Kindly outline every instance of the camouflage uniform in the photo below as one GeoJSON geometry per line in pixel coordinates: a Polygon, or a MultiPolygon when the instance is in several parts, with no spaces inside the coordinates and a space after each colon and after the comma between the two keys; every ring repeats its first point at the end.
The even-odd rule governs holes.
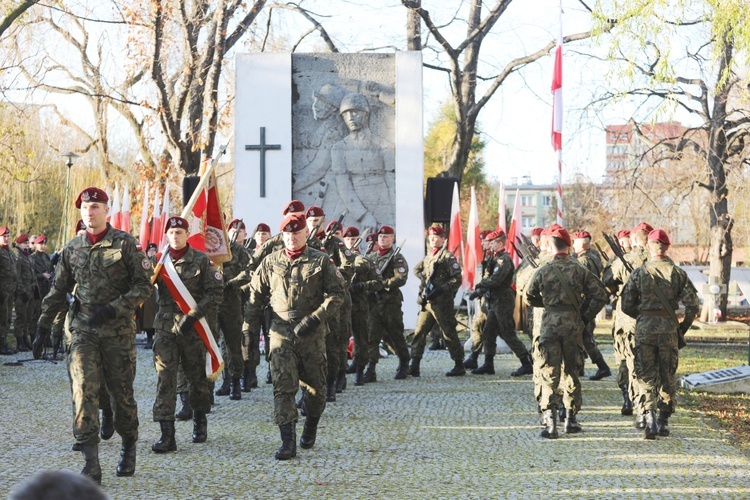
{"type": "Polygon", "coordinates": [[[34,303],[32,309],[31,324],[35,327],[41,312],[41,301],[51,289],[51,279],[45,278],[44,273],[54,275],[54,268],[48,254],[44,252],[36,251],[29,256],[35,274],[34,303]]]}
{"type": "MultiPolygon", "coordinates": [[[[591,361],[599,367],[607,366],[594,338],[594,332],[596,325],[595,318],[590,321],[586,322],[583,333],[583,341],[584,347],[591,361]]],[[[587,249],[577,254],[576,259],[593,274],[598,278],[601,278],[603,266],[599,254],[595,250],[587,249]]]]}
{"type": "Polygon", "coordinates": [[[16,255],[16,271],[17,279],[15,307],[16,315],[14,326],[14,331],[17,343],[20,346],[26,342],[30,347],[31,338],[33,338],[36,325],[31,323],[34,307],[34,289],[36,285],[36,279],[33,267],[28,253],[20,249],[16,255]]]}
{"type": "Polygon", "coordinates": [[[368,258],[355,253],[354,268],[354,275],[352,279],[352,283],[358,291],[351,291],[352,305],[351,320],[354,339],[354,346],[353,357],[355,365],[363,367],[367,364],[369,357],[370,333],[370,326],[368,320],[370,305],[369,297],[371,293],[379,291],[382,287],[382,281],[373,262],[368,258]]]}
{"type": "MultiPolygon", "coordinates": [[[[153,408],[153,418],[155,422],[174,420],[177,389],[177,371],[180,364],[188,380],[190,404],[196,413],[207,413],[210,409],[211,400],[209,380],[206,375],[206,348],[195,328],[186,334],[180,334],[179,327],[183,314],[160,276],[156,281],[158,288],[158,311],[154,321],[155,335],[153,350],[154,362],[157,373],[157,393],[153,408]]],[[[214,332],[216,312],[222,300],[223,295],[224,279],[220,271],[214,267],[206,254],[189,247],[185,254],[173,263],[176,271],[185,286],[197,303],[196,308],[189,313],[197,319],[205,318],[214,332]]]]}
{"type": "MultiPolygon", "coordinates": [[[[380,275],[383,281],[383,289],[370,296],[375,299],[371,301],[369,313],[370,333],[369,356],[370,369],[374,370],[380,356],[379,349],[381,340],[385,342],[394,353],[401,359],[409,357],[409,352],[404,336],[404,330],[402,306],[403,296],[400,287],[404,286],[408,278],[408,264],[402,255],[397,253],[380,275]]],[[[371,253],[367,256],[374,262],[376,269],[380,270],[385,262],[393,253],[396,247],[392,247],[383,256],[377,251],[371,253]]]]}
{"type": "MultiPolygon", "coordinates": [[[[482,338],[487,319],[488,307],[488,302],[483,294],[478,300],[478,305],[473,320],[471,337],[472,341],[471,354],[474,359],[481,353],[484,345],[482,338]]],[[[493,268],[493,261],[491,252],[485,252],[481,265],[481,279],[484,280],[490,276],[493,268]]]]}
{"type": "Polygon", "coordinates": [[[69,305],[65,295],[75,288],[76,306],[70,326],[70,342],[66,349],[69,359],[75,417],[74,434],[78,443],[90,445],[99,443],[99,392],[102,384],[106,383],[113,404],[115,430],[125,439],[137,439],[138,433],[137,405],[133,393],[136,362],[134,313],[136,309],[153,291],[149,278],[151,263],[142,251],[136,250],[136,240],[129,234],[108,226],[106,235],[92,246],[86,235],[77,236],[67,243],[58,264],[52,289],[43,301],[39,327],[49,330],[57,314],[66,310],[69,305]],[[95,307],[109,304],[115,310],[116,317],[107,321],[99,328],[89,327],[89,319],[95,307]]]}
{"type": "Polygon", "coordinates": [[[623,290],[621,300],[623,312],[633,318],[637,318],[635,334],[635,370],[638,386],[638,399],[634,402],[642,413],[657,409],[669,416],[675,409],[675,374],[678,364],[678,334],[684,334],[692,323],[699,309],[699,301],[696,290],[684,270],[677,266],[667,257],[652,257],[647,263],[633,271],[623,290]],[[655,286],[659,286],[669,305],[673,310],[677,309],[680,301],[685,305],[685,317],[681,324],[675,324],[670,313],[666,311],[654,290],[655,286]]]}
{"type": "Polygon", "coordinates": [[[223,268],[224,290],[223,299],[219,308],[218,317],[221,332],[224,338],[224,343],[226,347],[228,364],[228,375],[235,379],[242,376],[244,366],[242,348],[242,302],[240,288],[250,282],[248,274],[243,272],[249,265],[249,255],[243,246],[236,242],[230,242],[230,248],[232,256],[231,261],[224,263],[223,268]]]}
{"type": "Polygon", "coordinates": [[[583,322],[592,319],[604,306],[607,299],[606,291],[600,280],[577,262],[565,254],[557,254],[550,262],[539,268],[532,278],[527,294],[527,305],[545,308],[542,315],[539,342],[539,350],[543,361],[539,370],[541,385],[540,406],[542,410],[556,410],[560,402],[560,387],[563,364],[565,375],[569,377],[572,388],[563,395],[565,407],[575,413],[579,411],[582,403],[581,386],[578,373],[583,364],[584,350],[582,342],[583,322]],[[552,266],[558,268],[574,296],[576,303],[572,303],[552,266]],[[579,312],[582,302],[584,309],[579,312]]]}
{"type": "Polygon", "coordinates": [[[10,330],[10,326],[15,298],[15,293],[17,284],[15,254],[7,247],[0,247],[0,351],[6,347],[7,343],[7,336],[10,330]]]}
{"type": "Polygon", "coordinates": [[[245,321],[250,329],[258,329],[264,304],[269,298],[272,311],[270,331],[270,360],[274,393],[274,418],[278,426],[295,422],[298,418],[295,397],[301,381],[310,387],[305,397],[305,406],[309,417],[320,417],[325,409],[326,379],[325,339],[328,318],[337,313],[337,309],[344,300],[343,278],[325,253],[307,247],[297,259],[291,260],[283,249],[263,259],[252,279],[249,300],[245,307],[245,321]],[[292,332],[294,326],[308,314],[318,319],[321,323],[313,332],[303,337],[297,337],[292,332]]]}
{"type": "Polygon", "coordinates": [[[439,249],[435,254],[431,252],[414,267],[414,275],[420,279],[420,296],[430,291],[424,291],[429,283],[438,290],[430,300],[424,301],[423,310],[419,313],[411,348],[411,358],[422,359],[426,342],[426,336],[432,329],[437,321],[441,330],[451,357],[456,362],[463,362],[463,348],[460,342],[456,331],[457,321],[455,315],[453,300],[461,284],[461,269],[454,255],[446,249],[439,249]]]}

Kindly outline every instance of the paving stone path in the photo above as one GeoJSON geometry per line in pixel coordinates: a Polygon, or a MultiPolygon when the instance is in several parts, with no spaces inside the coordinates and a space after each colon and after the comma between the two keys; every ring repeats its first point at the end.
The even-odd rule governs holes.
{"type": "MultiPolygon", "coordinates": [[[[453,366],[445,350],[428,354],[422,362],[422,378],[393,381],[397,359],[384,359],[378,366],[378,382],[355,388],[350,375],[349,386],[325,411],[314,450],[298,450],[298,458],[283,463],[272,458],[279,443],[278,429],[272,424],[272,388],[264,384],[237,402],[221,396],[209,417],[209,442],[195,445],[191,441],[192,422],[177,422],[178,452],[159,457],[149,448],[159,435],[159,426],[150,418],[156,379],[150,352],[139,347],[136,389],[141,424],[136,476],[118,479],[114,472],[119,454],[120,439],[116,436],[100,445],[104,489],[115,499],[236,498],[529,498],[538,496],[580,498],[750,498],[750,460],[727,437],[696,412],[680,411],[671,419],[672,436],[651,442],[643,441],[629,419],[620,415],[620,394],[612,378],[598,382],[584,381],[584,408],[579,418],[585,432],[551,441],[541,439],[530,377],[513,379],[508,375],[519,364],[511,354],[496,357],[497,375],[447,378],[442,374],[453,366]]],[[[34,361],[17,366],[0,365],[0,496],[4,498],[18,484],[44,468],[79,471],[83,463],[80,453],[70,451],[72,414],[65,364],[34,361]]],[[[0,358],[0,363],[31,357],[26,354],[0,358]]],[[[608,361],[612,362],[611,346],[602,346],[608,361]]],[[[265,363],[257,372],[265,375],[265,363]]]]}

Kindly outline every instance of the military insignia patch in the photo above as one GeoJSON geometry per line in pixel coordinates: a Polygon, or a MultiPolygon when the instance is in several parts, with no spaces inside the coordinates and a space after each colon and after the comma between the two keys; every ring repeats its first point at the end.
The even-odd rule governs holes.
{"type": "Polygon", "coordinates": [[[407,270],[403,267],[401,267],[397,269],[399,273],[405,273],[406,271],[407,270]]]}
{"type": "Polygon", "coordinates": [[[219,281],[223,280],[223,276],[220,271],[216,271],[214,277],[219,281]]]}
{"type": "Polygon", "coordinates": [[[347,249],[346,251],[345,249],[345,254],[348,258],[349,257],[352,255],[351,251],[347,249]]]}
{"type": "Polygon", "coordinates": [[[144,270],[147,270],[151,269],[152,266],[150,261],[148,258],[144,258],[141,263],[144,270]]]}
{"type": "Polygon", "coordinates": [[[453,263],[453,268],[456,269],[460,268],[459,267],[459,264],[456,262],[453,263]]]}
{"type": "Polygon", "coordinates": [[[88,192],[89,191],[84,191],[81,195],[81,199],[85,202],[89,202],[91,198],[91,197],[88,192]]]}
{"type": "Polygon", "coordinates": [[[339,268],[335,268],[335,272],[336,274],[339,279],[343,279],[343,277],[338,269],[339,268]]]}

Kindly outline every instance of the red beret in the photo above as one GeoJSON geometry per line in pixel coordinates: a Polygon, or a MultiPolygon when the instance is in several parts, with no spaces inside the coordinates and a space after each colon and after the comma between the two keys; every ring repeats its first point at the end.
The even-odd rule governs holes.
{"type": "Polygon", "coordinates": [[[86,228],[85,224],[82,219],[80,219],[76,222],[75,231],[77,232],[86,230],[86,228]]]}
{"type": "Polygon", "coordinates": [[[439,226],[432,226],[430,227],[429,227],[426,234],[429,236],[430,235],[435,235],[443,237],[445,236],[445,231],[443,227],[439,226]]]}
{"type": "Polygon", "coordinates": [[[332,221],[330,222],[329,222],[326,228],[326,232],[331,231],[331,228],[335,226],[336,226],[336,229],[333,229],[334,233],[337,230],[341,230],[343,229],[341,225],[337,222],[339,221],[332,221]]]}
{"type": "Polygon", "coordinates": [[[24,233],[20,235],[15,239],[16,244],[20,244],[25,243],[29,241],[29,237],[27,233],[24,233]]]}
{"type": "Polygon", "coordinates": [[[542,233],[543,232],[543,228],[539,227],[532,229],[531,234],[531,236],[540,236],[542,233]]]}
{"type": "Polygon", "coordinates": [[[570,235],[567,230],[555,224],[555,225],[551,226],[548,235],[557,238],[563,241],[567,246],[571,246],[571,240],[570,235]]]}
{"type": "Polygon", "coordinates": [[[305,211],[305,206],[301,201],[297,200],[292,200],[287,204],[282,213],[282,215],[286,215],[289,213],[296,213],[305,211]]]}
{"type": "Polygon", "coordinates": [[[189,225],[187,220],[181,217],[177,216],[173,216],[168,218],[165,226],[165,233],[172,228],[176,228],[183,229],[187,231],[189,230],[189,225]]]}
{"type": "Polygon", "coordinates": [[[285,218],[280,225],[280,231],[285,232],[296,232],[306,228],[306,218],[304,214],[300,213],[289,213],[285,218]]]}
{"type": "Polygon", "coordinates": [[[245,230],[246,228],[244,221],[240,219],[233,219],[229,224],[229,228],[232,228],[245,230]]]}
{"type": "Polygon", "coordinates": [[[382,225],[378,230],[376,234],[380,235],[381,234],[391,235],[395,234],[395,230],[393,227],[386,225],[382,225]]]}
{"type": "Polygon", "coordinates": [[[622,229],[624,230],[620,230],[617,234],[617,238],[619,239],[626,238],[630,236],[630,230],[626,229],[622,229]]]}
{"type": "Polygon", "coordinates": [[[343,233],[343,237],[355,237],[360,236],[360,232],[357,227],[350,226],[345,229],[343,233]]]}
{"type": "Polygon", "coordinates": [[[479,236],[480,240],[485,240],[487,235],[488,235],[493,231],[488,230],[484,230],[479,233],[479,236]]]}
{"type": "Polygon", "coordinates": [[[649,233],[655,229],[652,226],[645,222],[642,222],[639,224],[631,230],[631,233],[635,233],[639,231],[645,231],[649,233]]]}
{"type": "Polygon", "coordinates": [[[574,239],[580,239],[591,238],[591,236],[589,232],[584,230],[585,231],[578,231],[574,233],[574,239]]]}
{"type": "Polygon", "coordinates": [[[377,238],[378,233],[371,233],[367,235],[365,239],[366,242],[369,243],[376,240],[377,238]]]}
{"type": "Polygon", "coordinates": [[[38,235],[34,242],[35,244],[39,244],[43,243],[47,241],[47,236],[45,235],[38,235]]]}
{"type": "Polygon", "coordinates": [[[271,227],[264,223],[259,223],[256,228],[256,232],[271,232],[270,228],[271,227]]]}
{"type": "Polygon", "coordinates": [[[75,202],[75,207],[80,209],[82,202],[96,202],[107,203],[109,200],[108,196],[106,192],[98,188],[94,187],[88,187],[81,192],[78,196],[75,202]]]}
{"type": "Polygon", "coordinates": [[[486,235],[485,240],[488,241],[492,241],[501,237],[505,237],[505,233],[502,229],[498,229],[498,230],[493,231],[486,235]]]}
{"type": "Polygon", "coordinates": [[[325,213],[321,207],[317,206],[310,206],[307,210],[305,214],[306,218],[313,217],[324,217],[325,213]]]}
{"type": "Polygon", "coordinates": [[[0,236],[2,236],[6,234],[9,234],[10,232],[9,228],[7,226],[3,226],[1,227],[0,228],[0,236]]]}
{"type": "Polygon", "coordinates": [[[650,231],[648,235],[648,240],[655,241],[662,243],[666,245],[671,245],[670,241],[666,232],[661,229],[655,229],[650,231]]]}

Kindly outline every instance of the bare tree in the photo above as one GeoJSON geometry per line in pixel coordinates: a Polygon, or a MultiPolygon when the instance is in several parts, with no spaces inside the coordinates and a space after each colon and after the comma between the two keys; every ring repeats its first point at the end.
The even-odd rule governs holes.
{"type": "Polygon", "coordinates": [[[29,9],[40,1],[38,0],[23,0],[21,3],[11,8],[9,12],[0,21],[0,37],[4,34],[7,29],[25,13],[29,9]]]}

